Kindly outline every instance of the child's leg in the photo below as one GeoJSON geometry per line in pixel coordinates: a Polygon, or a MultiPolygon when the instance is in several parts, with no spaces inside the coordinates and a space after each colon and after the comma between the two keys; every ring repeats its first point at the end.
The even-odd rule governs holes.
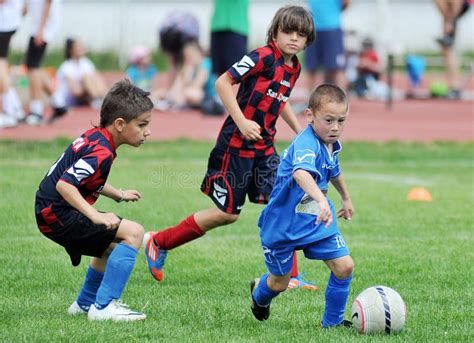
{"type": "Polygon", "coordinates": [[[154,234],[153,239],[157,246],[165,250],[170,250],[204,235],[206,231],[216,227],[229,224],[235,222],[239,216],[226,213],[216,208],[211,208],[197,212],[185,219],[177,225],[158,232],[154,234]]]}
{"type": "Polygon", "coordinates": [[[119,299],[127,283],[133,269],[138,251],[143,239],[144,230],[142,226],[134,222],[124,219],[121,223],[117,232],[116,238],[121,241],[113,250],[108,259],[106,264],[104,276],[96,295],[96,307],[100,309],[105,307],[114,299],[119,299]]]}
{"type": "Polygon", "coordinates": [[[277,276],[270,273],[265,273],[267,274],[262,275],[258,284],[254,289],[252,293],[253,300],[260,306],[266,306],[270,305],[271,301],[279,294],[287,289],[290,279],[290,273],[282,276],[277,276]]]}
{"type": "Polygon", "coordinates": [[[79,306],[84,310],[88,310],[91,305],[96,302],[96,295],[99,288],[102,282],[104,275],[105,265],[107,258],[100,259],[95,257],[91,259],[91,263],[87,271],[85,279],[81,289],[76,300],[79,306]]]}
{"type": "Polygon", "coordinates": [[[324,261],[331,268],[331,272],[325,294],[326,300],[325,309],[322,322],[322,327],[328,327],[340,324],[343,320],[344,313],[350,288],[350,283],[352,279],[352,272],[354,265],[352,258],[348,255],[336,259],[324,261]]]}

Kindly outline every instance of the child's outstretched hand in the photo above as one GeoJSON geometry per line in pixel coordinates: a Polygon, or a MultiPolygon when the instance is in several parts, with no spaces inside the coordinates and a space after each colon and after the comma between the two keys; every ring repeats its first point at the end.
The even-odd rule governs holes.
{"type": "Polygon", "coordinates": [[[328,203],[327,200],[325,200],[318,203],[320,210],[320,212],[318,216],[317,215],[316,225],[319,225],[321,222],[325,224],[325,228],[327,228],[331,225],[332,221],[333,220],[331,211],[328,203]]]}
{"type": "Polygon", "coordinates": [[[105,213],[97,212],[97,214],[92,218],[90,218],[93,223],[96,224],[100,225],[104,225],[106,226],[108,230],[115,229],[119,227],[121,220],[121,219],[117,217],[114,213],[105,213]]]}
{"type": "Polygon", "coordinates": [[[347,200],[342,200],[342,205],[343,207],[338,211],[337,216],[339,218],[341,217],[347,220],[351,220],[353,215],[355,211],[354,207],[353,207],[351,199],[345,199],[347,200]]]}
{"type": "Polygon", "coordinates": [[[120,200],[126,202],[133,201],[133,202],[137,201],[141,199],[141,194],[136,190],[123,190],[123,198],[120,200]]]}
{"type": "Polygon", "coordinates": [[[254,121],[247,119],[245,119],[239,126],[239,130],[240,130],[245,139],[253,141],[255,141],[263,138],[260,136],[261,128],[259,124],[254,121]]]}

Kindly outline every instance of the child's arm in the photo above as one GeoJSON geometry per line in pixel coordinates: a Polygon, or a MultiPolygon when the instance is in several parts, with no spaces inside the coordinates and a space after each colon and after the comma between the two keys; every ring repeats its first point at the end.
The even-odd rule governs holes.
{"type": "Polygon", "coordinates": [[[236,124],[245,139],[252,140],[258,140],[263,138],[260,136],[261,128],[256,122],[248,119],[246,119],[239,106],[234,93],[232,85],[233,85],[232,80],[225,72],[217,79],[215,84],[217,92],[223,103],[225,107],[236,124]]]}
{"type": "Polygon", "coordinates": [[[322,222],[325,223],[325,227],[329,227],[333,221],[332,216],[328,201],[325,196],[319,188],[317,184],[310,173],[302,169],[298,169],[293,173],[293,177],[302,190],[306,192],[312,198],[317,202],[320,208],[320,212],[317,218],[316,225],[322,222]]]}
{"type": "Polygon", "coordinates": [[[340,195],[342,200],[342,204],[343,208],[337,212],[337,218],[342,217],[350,221],[355,211],[352,203],[349,192],[344,180],[344,179],[341,173],[337,177],[329,179],[340,195]]]}
{"type": "Polygon", "coordinates": [[[73,207],[84,215],[91,220],[94,224],[101,224],[105,225],[109,229],[114,229],[118,227],[121,221],[115,214],[111,213],[100,213],[83,198],[78,189],[74,186],[64,181],[59,180],[56,186],[56,188],[59,193],[64,199],[67,202],[73,207]]]}
{"type": "Polygon", "coordinates": [[[137,201],[141,199],[141,195],[138,191],[134,190],[127,190],[117,189],[111,185],[107,183],[106,183],[103,188],[101,192],[101,194],[105,196],[118,202],[124,201],[128,202],[129,201],[137,201]]]}
{"type": "Polygon", "coordinates": [[[285,106],[284,106],[282,111],[281,116],[283,119],[297,135],[302,129],[302,128],[289,101],[288,101],[285,106]]]}

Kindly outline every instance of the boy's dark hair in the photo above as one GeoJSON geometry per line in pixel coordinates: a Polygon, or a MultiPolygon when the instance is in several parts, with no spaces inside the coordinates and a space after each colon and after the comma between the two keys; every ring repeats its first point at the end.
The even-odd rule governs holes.
{"type": "Polygon", "coordinates": [[[66,39],[65,46],[64,55],[65,53],[65,58],[66,60],[71,59],[72,55],[72,51],[74,44],[76,41],[76,39],[70,37],[66,39]]]}
{"type": "Polygon", "coordinates": [[[123,118],[127,123],[129,122],[143,113],[152,110],[153,104],[149,97],[150,93],[143,90],[135,86],[127,79],[124,79],[114,84],[105,97],[102,104],[100,115],[100,127],[105,127],[113,123],[118,118],[123,118]]]}
{"type": "Polygon", "coordinates": [[[346,105],[346,112],[348,109],[348,99],[346,94],[343,89],[333,84],[322,84],[315,89],[311,94],[308,107],[312,110],[315,111],[319,110],[323,104],[330,103],[341,103],[346,105]]]}
{"type": "Polygon", "coordinates": [[[314,41],[316,33],[312,14],[305,8],[301,6],[295,6],[289,5],[280,8],[273,18],[267,33],[267,45],[277,37],[278,31],[289,32],[298,32],[307,37],[306,46],[310,45],[314,41]]]}

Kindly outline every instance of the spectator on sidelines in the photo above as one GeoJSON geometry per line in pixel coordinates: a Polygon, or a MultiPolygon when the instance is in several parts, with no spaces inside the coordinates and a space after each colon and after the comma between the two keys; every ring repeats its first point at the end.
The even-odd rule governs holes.
{"type": "Polygon", "coordinates": [[[317,71],[319,67],[324,67],[324,81],[335,84],[342,88],[346,88],[346,82],[344,73],[345,65],[345,55],[343,43],[343,33],[341,27],[341,12],[349,6],[350,0],[308,0],[309,7],[313,15],[316,29],[316,40],[309,46],[305,49],[305,59],[306,69],[309,75],[308,86],[311,91],[318,84],[317,79],[317,71]]]}
{"type": "Polygon", "coordinates": [[[212,63],[210,58],[206,57],[200,45],[195,41],[191,41],[186,43],[183,49],[183,62],[178,71],[171,87],[166,96],[166,100],[173,106],[178,108],[187,107],[202,109],[205,114],[217,115],[225,113],[222,103],[218,99],[214,84],[216,80],[215,76],[212,72],[212,63]]]}
{"type": "Polygon", "coordinates": [[[129,65],[126,70],[126,74],[129,79],[138,87],[144,90],[148,91],[152,90],[154,80],[156,75],[158,71],[155,65],[151,63],[151,52],[149,48],[144,46],[135,46],[130,53],[129,58],[129,65]]]}
{"type": "Polygon", "coordinates": [[[15,89],[10,84],[10,78],[7,58],[9,50],[10,39],[16,31],[20,23],[25,9],[23,0],[0,0],[0,128],[16,126],[17,122],[25,117],[21,102],[15,89]]]}
{"type": "Polygon", "coordinates": [[[86,50],[82,41],[74,38],[67,38],[65,46],[65,60],[60,66],[57,72],[57,88],[52,97],[52,104],[54,111],[51,121],[53,121],[67,112],[69,107],[85,105],[90,105],[95,108],[99,108],[106,93],[106,88],[105,83],[102,78],[96,71],[94,64],[86,55],[86,50]]]}
{"type": "Polygon", "coordinates": [[[30,100],[29,101],[29,115],[25,121],[30,125],[38,125],[43,122],[44,110],[44,104],[42,100],[42,96],[43,92],[50,96],[53,91],[52,85],[46,82],[41,71],[40,66],[48,44],[54,37],[59,27],[62,15],[62,0],[28,0],[27,4],[28,12],[31,18],[31,34],[26,54],[26,64],[28,72],[30,100]]]}
{"type": "Polygon", "coordinates": [[[210,52],[212,63],[214,73],[218,76],[227,71],[236,61],[236,56],[243,56],[247,51],[248,23],[248,10],[249,0],[236,0],[232,1],[224,0],[214,0],[214,10],[211,22],[211,35],[210,52]]]}
{"type": "Polygon", "coordinates": [[[466,13],[469,8],[474,2],[473,0],[434,0],[443,18],[443,36],[437,39],[437,42],[441,45],[446,73],[446,80],[449,90],[445,97],[451,99],[461,99],[461,87],[459,73],[459,62],[454,49],[455,36],[456,36],[457,23],[460,17],[466,13]]]}

